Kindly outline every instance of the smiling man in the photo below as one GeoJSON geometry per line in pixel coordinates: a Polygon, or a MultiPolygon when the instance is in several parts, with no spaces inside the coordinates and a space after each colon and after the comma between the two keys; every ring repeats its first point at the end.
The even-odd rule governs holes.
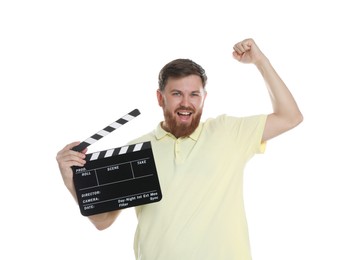
{"type": "Polygon", "coordinates": [[[204,103],[206,95],[205,87],[207,78],[205,72],[201,66],[190,60],[184,59],[177,59],[166,65],[161,71],[159,75],[159,90],[157,90],[157,97],[159,104],[163,109],[165,121],[162,124],[162,128],[168,132],[172,133],[176,138],[189,136],[198,127],[203,110],[204,103]]]}
{"type": "MultiPolygon", "coordinates": [[[[207,95],[205,88],[207,77],[203,68],[189,59],[177,59],[164,66],[159,75],[159,88],[157,92],[157,100],[164,113],[164,121],[158,124],[155,130],[131,142],[151,141],[163,196],[160,202],[136,207],[138,223],[135,236],[134,247],[136,259],[147,260],[251,260],[247,223],[245,215],[243,197],[243,171],[246,164],[255,154],[264,152],[266,141],[279,135],[297,126],[304,119],[293,97],[266,57],[251,38],[233,45],[233,57],[240,62],[254,64],[260,72],[268,88],[273,109],[273,113],[240,117],[223,115],[200,122],[205,100],[207,95]]],[[[71,166],[84,166],[85,154],[70,150],[80,142],[74,142],[64,147],[56,156],[65,185],[76,199],[73,183],[71,166]]],[[[108,228],[115,220],[121,211],[113,211],[88,217],[99,230],[108,228]]]]}

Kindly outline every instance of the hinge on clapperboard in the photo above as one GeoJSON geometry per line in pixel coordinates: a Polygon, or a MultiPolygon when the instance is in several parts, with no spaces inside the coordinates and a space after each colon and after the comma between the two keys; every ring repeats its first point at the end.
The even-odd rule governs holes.
{"type": "MultiPolygon", "coordinates": [[[[162,200],[162,194],[150,140],[146,142],[139,143],[97,152],[86,154],[86,164],[82,167],[73,166],[73,179],[80,209],[82,215],[87,216],[156,202],[162,200]]],[[[89,146],[133,119],[140,115],[140,111],[137,108],[132,111],[88,138],[72,149],[75,151],[82,151],[89,146]]]]}

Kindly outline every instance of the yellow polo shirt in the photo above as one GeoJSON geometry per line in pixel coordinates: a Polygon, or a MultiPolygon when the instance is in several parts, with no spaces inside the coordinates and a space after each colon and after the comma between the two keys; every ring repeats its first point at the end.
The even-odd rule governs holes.
{"type": "Polygon", "coordinates": [[[177,139],[158,125],[154,131],[132,142],[151,141],[163,197],[159,202],[136,207],[138,222],[134,244],[136,259],[143,260],[247,260],[251,259],[248,232],[243,200],[243,171],[247,161],[255,154],[264,152],[265,144],[261,141],[267,115],[261,115],[239,118],[223,115],[200,124],[194,133],[188,137],[177,139]]]}

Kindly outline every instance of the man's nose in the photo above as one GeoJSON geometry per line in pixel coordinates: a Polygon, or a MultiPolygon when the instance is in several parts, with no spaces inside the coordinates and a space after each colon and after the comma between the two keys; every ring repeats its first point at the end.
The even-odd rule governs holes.
{"type": "Polygon", "coordinates": [[[190,102],[189,100],[189,96],[185,95],[183,95],[181,101],[181,106],[188,107],[190,102]]]}

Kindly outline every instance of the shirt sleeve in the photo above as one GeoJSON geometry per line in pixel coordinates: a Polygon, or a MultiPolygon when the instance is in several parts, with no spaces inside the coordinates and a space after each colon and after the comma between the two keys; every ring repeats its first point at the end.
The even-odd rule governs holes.
{"type": "Polygon", "coordinates": [[[256,133],[257,146],[256,153],[264,153],[266,149],[267,142],[266,141],[262,141],[264,131],[267,117],[267,115],[261,115],[256,117],[257,120],[256,133]]]}

